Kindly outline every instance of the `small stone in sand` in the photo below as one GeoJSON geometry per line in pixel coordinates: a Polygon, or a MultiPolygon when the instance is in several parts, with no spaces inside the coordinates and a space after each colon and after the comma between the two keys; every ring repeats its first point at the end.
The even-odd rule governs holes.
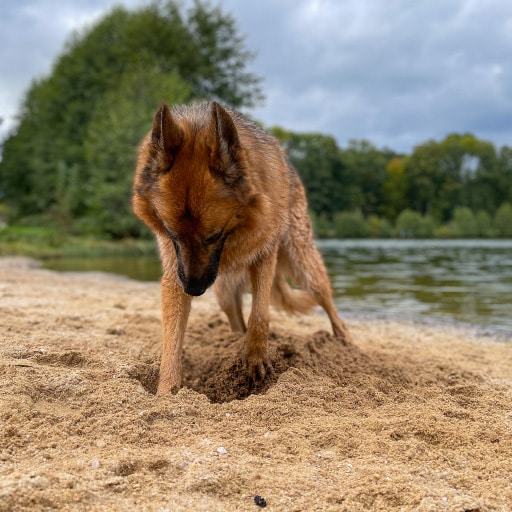
{"type": "Polygon", "coordinates": [[[266,507],[267,504],[265,498],[261,497],[263,496],[256,495],[254,498],[254,501],[257,506],[262,508],[266,507]]]}

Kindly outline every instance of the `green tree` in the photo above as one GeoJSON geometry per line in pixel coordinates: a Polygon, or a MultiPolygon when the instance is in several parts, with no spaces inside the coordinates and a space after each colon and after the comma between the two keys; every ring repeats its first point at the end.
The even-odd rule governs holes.
{"type": "Polygon", "coordinates": [[[360,211],[348,212],[347,210],[342,212],[337,212],[334,216],[334,224],[335,236],[339,238],[366,238],[369,234],[369,227],[360,211]]]}
{"type": "Polygon", "coordinates": [[[323,215],[330,219],[335,212],[349,207],[351,199],[350,177],[346,174],[346,170],[340,157],[340,151],[333,137],[319,134],[301,134],[288,132],[278,127],[274,127],[269,130],[273,135],[279,138],[287,152],[289,159],[300,175],[306,189],[310,208],[318,215],[323,215]]]}
{"type": "MultiPolygon", "coordinates": [[[[117,116],[130,118],[133,105],[121,99],[121,89],[135,74],[143,81],[145,75],[157,73],[164,82],[179,77],[188,85],[188,94],[179,96],[181,101],[215,98],[236,107],[250,106],[261,99],[260,79],[245,69],[252,55],[244,48],[242,37],[238,34],[234,20],[206,2],[197,1],[186,11],[175,1],[152,3],[133,11],[118,7],[93,26],[71,38],[62,54],[56,61],[50,76],[33,82],[24,99],[16,132],[5,141],[2,161],[0,165],[0,191],[18,216],[54,211],[62,215],[63,210],[69,210],[72,218],[81,218],[89,214],[91,181],[98,173],[91,165],[92,139],[90,123],[98,123],[98,110],[113,108],[117,116]],[[73,189],[72,196],[62,201],[62,186],[73,189]],[[105,99],[108,95],[112,99],[109,104],[105,99]],[[118,103],[126,109],[121,112],[118,103]]],[[[161,100],[172,100],[163,89],[157,100],[153,95],[147,114],[149,119],[161,100]]],[[[119,147],[118,159],[122,161],[124,153],[133,154],[133,146],[119,147]]]]}
{"type": "Polygon", "coordinates": [[[496,212],[495,219],[494,223],[498,234],[501,237],[508,238],[512,238],[512,204],[507,202],[502,204],[496,212]]]}
{"type": "Polygon", "coordinates": [[[392,226],[389,221],[385,218],[381,218],[375,215],[371,215],[367,220],[368,232],[368,236],[372,238],[388,238],[392,236],[392,226]]]}
{"type": "Polygon", "coordinates": [[[494,186],[486,184],[495,169],[496,159],[496,152],[493,144],[478,139],[470,134],[452,134],[440,142],[430,141],[415,147],[411,156],[407,159],[406,170],[408,185],[409,208],[424,214],[432,214],[439,222],[447,222],[452,218],[454,208],[458,206],[466,206],[473,210],[490,208],[494,201],[494,186]]]}
{"type": "Polygon", "coordinates": [[[394,152],[387,150],[379,150],[369,142],[365,140],[356,141],[352,140],[347,148],[341,152],[343,162],[346,168],[346,173],[350,178],[353,200],[347,205],[346,209],[360,209],[365,217],[374,214],[379,214],[382,203],[382,188],[387,176],[386,171],[386,167],[391,159],[395,156],[394,152]]]}
{"type": "Polygon", "coordinates": [[[407,207],[407,178],[405,172],[405,168],[404,159],[397,157],[393,157],[386,166],[386,174],[382,186],[382,202],[380,206],[381,213],[390,221],[394,222],[399,213],[407,207]]]}
{"type": "Polygon", "coordinates": [[[400,213],[397,219],[395,229],[398,235],[403,238],[429,238],[433,236],[435,227],[435,223],[431,217],[427,215],[423,216],[418,212],[407,209],[400,213]]]}
{"type": "Polygon", "coordinates": [[[478,210],[475,216],[475,220],[477,231],[478,237],[491,238],[495,235],[495,230],[492,218],[488,212],[483,210],[478,210]]]}
{"type": "Polygon", "coordinates": [[[141,223],[132,213],[130,200],[137,146],[144,135],[150,130],[152,121],[151,113],[163,97],[174,103],[182,103],[190,93],[190,86],[184,83],[177,74],[166,74],[156,69],[150,69],[143,72],[137,71],[123,76],[116,90],[107,92],[102,99],[97,102],[97,108],[89,123],[84,143],[86,162],[91,171],[91,176],[87,186],[87,216],[80,220],[80,228],[88,232],[105,233],[113,237],[139,236],[146,231],[141,223]]]}
{"type": "Polygon", "coordinates": [[[467,207],[457,207],[454,211],[453,223],[454,225],[454,231],[458,237],[467,238],[478,236],[478,228],[475,217],[472,211],[467,207]]]}

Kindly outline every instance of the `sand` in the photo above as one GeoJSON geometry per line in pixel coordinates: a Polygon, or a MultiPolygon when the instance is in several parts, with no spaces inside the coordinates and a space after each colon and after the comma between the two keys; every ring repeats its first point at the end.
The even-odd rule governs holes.
{"type": "Polygon", "coordinates": [[[320,314],[293,318],[272,311],[271,325],[272,374],[262,387],[250,388],[241,366],[238,338],[231,333],[210,292],[195,301],[185,343],[185,387],[175,396],[155,397],[161,339],[159,286],[100,273],[58,273],[40,269],[34,261],[17,258],[2,258],[0,266],[0,511],[258,511],[266,502],[267,511],[512,511],[512,340],[495,340],[462,328],[364,319],[348,321],[355,342],[345,347],[328,334],[328,320],[320,314]]]}

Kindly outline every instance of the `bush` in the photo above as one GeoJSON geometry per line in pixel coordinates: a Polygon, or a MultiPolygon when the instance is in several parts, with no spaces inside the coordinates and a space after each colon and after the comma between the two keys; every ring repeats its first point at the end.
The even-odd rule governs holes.
{"type": "Polygon", "coordinates": [[[420,213],[407,209],[402,211],[398,217],[396,222],[395,231],[398,236],[402,238],[431,238],[434,234],[435,228],[435,224],[431,216],[422,216],[420,213]]]}
{"type": "Polygon", "coordinates": [[[496,236],[496,230],[494,226],[493,220],[489,214],[483,210],[479,210],[475,216],[475,220],[477,231],[478,236],[486,238],[491,238],[496,236]]]}
{"type": "Polygon", "coordinates": [[[503,203],[496,212],[494,222],[497,232],[498,236],[506,238],[512,238],[512,205],[509,203],[503,203]]]}
{"type": "Polygon", "coordinates": [[[337,212],[334,216],[334,232],[336,237],[343,238],[366,238],[369,234],[369,227],[362,215],[360,211],[355,211],[353,212],[337,212]]]}
{"type": "Polygon", "coordinates": [[[314,233],[316,237],[321,238],[334,238],[335,236],[333,225],[333,223],[324,213],[317,215],[312,211],[310,211],[309,214],[312,224],[314,233]]]}
{"type": "Polygon", "coordinates": [[[371,215],[367,220],[368,226],[368,233],[369,237],[374,238],[388,238],[392,236],[392,227],[388,220],[384,218],[381,218],[375,215],[371,215]]]}

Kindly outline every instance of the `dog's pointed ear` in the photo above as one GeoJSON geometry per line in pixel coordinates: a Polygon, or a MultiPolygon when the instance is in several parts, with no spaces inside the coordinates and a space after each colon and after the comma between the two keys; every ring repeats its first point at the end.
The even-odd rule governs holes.
{"type": "Polygon", "coordinates": [[[160,107],[155,115],[153,122],[151,136],[152,143],[158,150],[163,151],[166,156],[171,162],[177,150],[183,142],[183,130],[175,121],[168,106],[164,103],[160,107]]]}
{"type": "Polygon", "coordinates": [[[240,149],[240,143],[237,130],[232,118],[225,108],[215,101],[211,103],[211,112],[213,121],[215,124],[215,129],[220,152],[225,154],[223,156],[232,158],[236,158],[240,149]]]}
{"type": "Polygon", "coordinates": [[[211,114],[212,122],[210,127],[214,140],[214,150],[212,154],[212,166],[216,173],[221,176],[228,185],[234,185],[245,177],[241,164],[241,156],[242,150],[238,133],[236,126],[231,116],[227,110],[215,101],[211,103],[211,114]]]}

